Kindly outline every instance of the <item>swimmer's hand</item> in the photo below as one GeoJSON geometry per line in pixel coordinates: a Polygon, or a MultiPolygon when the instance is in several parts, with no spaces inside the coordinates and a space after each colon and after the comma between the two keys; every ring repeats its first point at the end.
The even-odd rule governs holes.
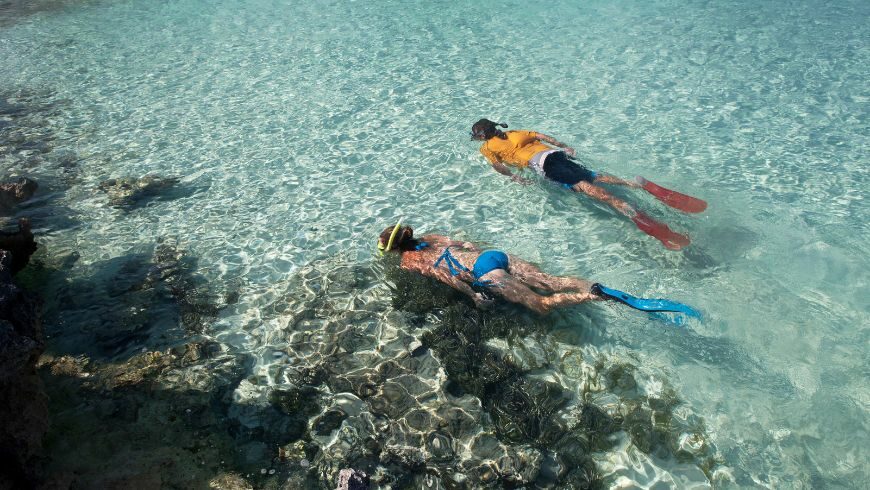
{"type": "Polygon", "coordinates": [[[494,302],[493,299],[487,297],[481,293],[477,292],[473,297],[476,306],[481,309],[487,309],[492,306],[494,302]]]}
{"type": "Polygon", "coordinates": [[[538,139],[547,143],[553,146],[560,148],[569,156],[575,156],[575,150],[567,145],[559,141],[551,136],[541,133],[536,133],[538,139]]]}
{"type": "Polygon", "coordinates": [[[511,180],[522,185],[528,185],[532,184],[533,181],[529,179],[524,178],[518,175],[511,175],[511,180]]]}

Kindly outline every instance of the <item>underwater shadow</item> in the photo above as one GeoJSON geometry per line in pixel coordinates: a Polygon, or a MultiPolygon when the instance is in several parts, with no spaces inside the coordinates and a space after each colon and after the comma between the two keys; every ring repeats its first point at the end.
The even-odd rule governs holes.
{"type": "MultiPolygon", "coordinates": [[[[643,260],[671,267],[676,259],[684,268],[691,272],[694,277],[708,277],[716,274],[721,270],[723,262],[715,257],[716,251],[694,242],[676,254],[672,252],[662,255],[660,246],[657,241],[638,230],[631,230],[631,239],[639,245],[633,253],[643,260]],[[640,244],[650,241],[655,242],[655,246],[645,246],[640,244]]],[[[540,185],[546,195],[546,200],[555,212],[563,213],[567,216],[581,215],[608,222],[614,227],[633,226],[627,218],[615,212],[612,208],[585,195],[573,192],[547,182],[541,182],[540,185]]],[[[616,186],[610,186],[607,191],[630,203],[637,202],[629,192],[616,186]]],[[[680,213],[675,213],[673,217],[680,218],[680,213]]],[[[668,218],[657,218],[669,223],[668,218]]],[[[653,215],[662,214],[657,210],[653,215]]],[[[683,224],[678,218],[677,223],[683,224]]]]}
{"type": "Polygon", "coordinates": [[[140,178],[127,178],[109,179],[100,183],[99,189],[107,195],[111,206],[126,211],[130,211],[140,208],[150,206],[156,203],[191,197],[208,189],[207,185],[198,185],[183,182],[181,178],[175,177],[164,177],[153,175],[147,175],[140,178]]]}
{"type": "Polygon", "coordinates": [[[678,351],[681,357],[687,358],[699,364],[703,364],[725,373],[731,381],[741,386],[775,395],[783,399],[791,399],[797,395],[797,390],[787,376],[773,371],[761,361],[751,355],[735,341],[725,338],[704,336],[686,328],[664,329],[649,342],[664,350],[678,351]]]}
{"type": "MultiPolygon", "coordinates": [[[[241,430],[229,414],[234,402],[233,393],[252,368],[253,359],[215,341],[202,340],[185,343],[170,349],[137,354],[122,362],[100,362],[81,356],[44,357],[39,368],[50,398],[51,428],[46,438],[42,473],[45,485],[61,488],[247,488],[243,475],[260,475],[260,468],[282,468],[286,476],[295,469],[305,477],[300,464],[277,466],[279,437],[241,430]],[[228,487],[214,487],[214,481],[227,481],[228,487]]],[[[282,434],[295,420],[293,416],[282,417],[277,409],[265,407],[262,417],[268,419],[275,434],[282,434]]]]}
{"type": "Polygon", "coordinates": [[[129,357],[142,350],[171,346],[190,335],[202,333],[217,317],[226,304],[219,299],[205,279],[193,272],[197,269],[196,259],[187,255],[176,247],[172,240],[164,240],[152,248],[88,265],[88,276],[70,278],[68,272],[78,259],[78,254],[74,252],[62,257],[37,258],[21,273],[20,284],[45,298],[44,325],[46,333],[53,339],[47,351],[55,355],[86,355],[93,360],[110,361],[129,357]]]}
{"type": "Polygon", "coordinates": [[[80,226],[83,222],[78,216],[78,212],[60,202],[66,190],[57,188],[51,181],[46,184],[42,183],[32,198],[19,204],[12,214],[12,219],[28,218],[39,231],[39,234],[72,230],[80,226]]]}

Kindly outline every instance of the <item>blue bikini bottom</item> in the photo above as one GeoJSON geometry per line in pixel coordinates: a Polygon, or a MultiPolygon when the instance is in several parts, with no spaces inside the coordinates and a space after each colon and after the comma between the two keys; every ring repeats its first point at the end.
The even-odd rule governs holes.
{"type": "Polygon", "coordinates": [[[509,259],[506,253],[498,250],[490,250],[479,255],[474,264],[473,269],[473,274],[476,280],[481,278],[481,277],[494,270],[500,269],[508,271],[509,267],[509,259]]]}

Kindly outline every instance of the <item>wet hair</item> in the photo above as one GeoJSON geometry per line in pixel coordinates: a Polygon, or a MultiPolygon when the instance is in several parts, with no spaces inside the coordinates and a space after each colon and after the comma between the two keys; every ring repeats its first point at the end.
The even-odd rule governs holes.
{"type": "MultiPolygon", "coordinates": [[[[397,234],[390,251],[400,250],[402,251],[413,250],[419,241],[413,239],[413,229],[408,226],[402,226],[397,234]]],[[[386,247],[393,232],[395,224],[384,229],[379,238],[379,242],[382,246],[386,247]]]]}
{"type": "Polygon", "coordinates": [[[506,139],[508,137],[497,128],[499,127],[508,128],[508,125],[504,123],[497,123],[484,118],[477,121],[472,127],[471,132],[474,137],[482,136],[488,139],[498,136],[502,139],[506,139]]]}

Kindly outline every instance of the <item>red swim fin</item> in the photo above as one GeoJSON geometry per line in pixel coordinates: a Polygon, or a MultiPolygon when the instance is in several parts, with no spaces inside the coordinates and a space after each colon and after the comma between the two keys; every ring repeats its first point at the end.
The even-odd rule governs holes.
{"type": "Polygon", "coordinates": [[[638,175],[637,180],[645,190],[669,206],[688,213],[699,213],[703,211],[707,208],[707,203],[700,199],[690,196],[662,187],[639,176],[638,175]]]}
{"type": "Polygon", "coordinates": [[[639,229],[651,236],[661,241],[664,246],[671,250],[679,250],[689,245],[690,241],[689,237],[675,232],[669,228],[666,224],[659,222],[642,212],[638,212],[632,219],[639,229]]]}

